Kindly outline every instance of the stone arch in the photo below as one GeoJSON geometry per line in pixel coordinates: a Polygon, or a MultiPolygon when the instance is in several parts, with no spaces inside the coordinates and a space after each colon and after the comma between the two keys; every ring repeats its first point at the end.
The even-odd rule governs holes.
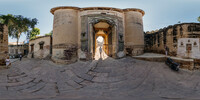
{"type": "Polygon", "coordinates": [[[120,30],[119,27],[119,22],[121,22],[120,24],[124,24],[122,22],[123,22],[122,18],[120,18],[114,15],[106,15],[98,14],[94,14],[92,15],[87,15],[81,16],[81,26],[86,26],[88,26],[84,28],[82,27],[81,34],[84,34],[85,38],[84,36],[85,39],[83,39],[81,36],[81,40],[84,40],[86,40],[85,41],[81,43],[81,50],[83,51],[87,51],[86,55],[87,54],[92,58],[94,55],[94,48],[93,48],[95,44],[94,43],[95,39],[94,38],[95,33],[94,28],[93,26],[98,23],[101,22],[105,22],[109,24],[111,26],[112,34],[114,38],[112,40],[112,47],[113,51],[112,56],[113,58],[117,58],[117,54],[119,50],[124,51],[121,49],[119,49],[119,45],[124,46],[124,42],[122,38],[124,38],[123,33],[123,27],[121,32],[117,31],[120,30]]]}

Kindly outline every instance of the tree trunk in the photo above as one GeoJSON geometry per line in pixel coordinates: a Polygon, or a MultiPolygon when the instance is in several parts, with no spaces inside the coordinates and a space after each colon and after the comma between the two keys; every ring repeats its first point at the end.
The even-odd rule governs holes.
{"type": "Polygon", "coordinates": [[[17,36],[17,53],[15,54],[18,54],[18,48],[19,38],[17,36]]]}
{"type": "MultiPolygon", "coordinates": [[[[17,50],[18,50],[17,54],[19,54],[19,40],[21,33],[20,31],[19,34],[17,36],[17,50]]],[[[20,52],[21,52],[21,51],[20,50],[20,52]]]]}

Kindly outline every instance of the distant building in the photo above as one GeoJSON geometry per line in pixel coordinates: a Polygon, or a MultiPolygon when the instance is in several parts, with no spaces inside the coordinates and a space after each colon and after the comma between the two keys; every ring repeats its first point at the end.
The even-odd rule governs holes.
{"type": "Polygon", "coordinates": [[[0,25],[0,66],[5,65],[6,65],[5,60],[8,56],[8,29],[5,25],[1,24],[0,25]]]}
{"type": "Polygon", "coordinates": [[[52,39],[51,36],[40,36],[35,39],[30,40],[29,43],[29,49],[28,58],[38,58],[42,59],[44,58],[51,57],[52,48],[51,50],[52,39]]]}
{"type": "Polygon", "coordinates": [[[145,50],[146,52],[165,53],[166,47],[169,48],[168,54],[172,56],[176,56],[184,58],[200,58],[200,39],[199,41],[200,35],[200,23],[183,23],[179,24],[176,24],[172,26],[169,26],[167,27],[156,31],[148,32],[145,33],[145,50]]]}
{"type": "Polygon", "coordinates": [[[29,50],[28,46],[28,43],[20,42],[18,43],[18,47],[16,42],[9,42],[8,49],[9,47],[9,54],[10,58],[18,58],[19,54],[23,55],[23,56],[28,54],[28,48],[29,50]]]}

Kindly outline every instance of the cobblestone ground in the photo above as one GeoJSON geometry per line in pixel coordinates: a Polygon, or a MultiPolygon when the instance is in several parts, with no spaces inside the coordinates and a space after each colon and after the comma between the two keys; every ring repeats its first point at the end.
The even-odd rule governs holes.
{"type": "Polygon", "coordinates": [[[115,59],[109,58],[102,60],[97,60],[85,62],[80,61],[76,63],[68,65],[57,65],[48,60],[28,59],[23,59],[23,61],[18,61],[14,63],[10,69],[0,71],[0,99],[2,100],[6,99],[21,100],[124,100],[162,100],[169,99],[194,100],[200,98],[200,71],[194,71],[180,70],[180,72],[175,72],[168,68],[164,63],[156,62],[151,62],[138,60],[128,57],[120,59],[115,59]]]}

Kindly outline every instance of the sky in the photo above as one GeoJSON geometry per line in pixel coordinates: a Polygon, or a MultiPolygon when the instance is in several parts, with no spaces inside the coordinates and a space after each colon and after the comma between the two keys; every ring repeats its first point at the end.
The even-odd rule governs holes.
{"type": "MultiPolygon", "coordinates": [[[[124,9],[125,8],[137,8],[141,9],[145,11],[145,14],[143,18],[144,27],[144,31],[150,31],[166,27],[170,25],[172,25],[176,24],[180,21],[182,23],[188,23],[193,22],[198,23],[197,18],[200,14],[200,0],[0,0],[0,14],[4,14],[23,15],[24,17],[33,18],[37,18],[39,23],[35,26],[40,29],[40,35],[44,35],[45,33],[49,33],[53,28],[53,16],[50,12],[50,9],[54,7],[61,6],[65,6],[86,7],[112,7],[124,9]]],[[[26,38],[24,34],[19,38],[21,42],[25,40],[26,38]]],[[[16,39],[9,38],[9,42],[16,42],[16,39]]]]}

